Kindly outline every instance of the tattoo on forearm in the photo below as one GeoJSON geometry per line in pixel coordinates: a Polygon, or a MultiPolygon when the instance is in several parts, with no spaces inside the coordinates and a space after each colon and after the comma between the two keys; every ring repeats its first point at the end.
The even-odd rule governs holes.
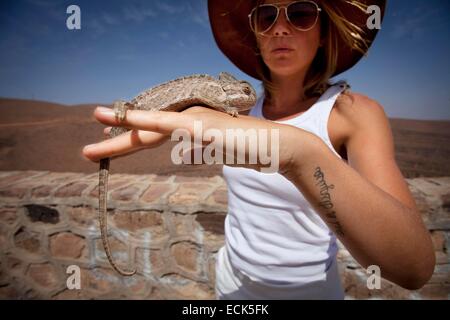
{"type": "Polygon", "coordinates": [[[319,206],[324,208],[327,210],[325,214],[326,218],[324,219],[333,226],[334,226],[335,232],[339,235],[343,236],[344,234],[342,227],[339,222],[337,218],[336,213],[333,209],[334,206],[331,199],[330,190],[334,189],[334,184],[329,185],[326,183],[324,175],[320,167],[316,167],[314,174],[314,177],[317,181],[316,185],[318,185],[320,189],[320,199],[319,206]]]}

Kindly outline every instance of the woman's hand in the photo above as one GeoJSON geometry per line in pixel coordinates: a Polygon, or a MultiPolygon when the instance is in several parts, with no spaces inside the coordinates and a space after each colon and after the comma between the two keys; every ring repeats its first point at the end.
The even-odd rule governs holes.
{"type": "MultiPolygon", "coordinates": [[[[187,133],[193,142],[196,135],[203,147],[202,156],[207,149],[209,155],[213,149],[218,152],[213,158],[217,160],[219,157],[226,165],[250,168],[264,172],[277,172],[284,173],[289,171],[294,162],[294,151],[298,151],[304,140],[308,140],[306,131],[290,126],[249,116],[240,115],[236,118],[225,113],[204,107],[192,107],[182,112],[131,110],[127,110],[126,119],[120,123],[116,120],[112,109],[99,107],[95,110],[94,115],[99,122],[109,126],[118,126],[125,127],[131,130],[119,136],[94,144],[86,146],[83,150],[83,155],[90,160],[96,162],[105,157],[115,158],[147,148],[154,148],[169,140],[174,133],[187,133]],[[245,163],[237,163],[239,156],[244,159],[245,163]],[[255,158],[251,162],[250,154],[255,158]],[[257,138],[252,140],[248,137],[257,138]]],[[[108,133],[110,128],[106,128],[104,133],[108,133]]]]}

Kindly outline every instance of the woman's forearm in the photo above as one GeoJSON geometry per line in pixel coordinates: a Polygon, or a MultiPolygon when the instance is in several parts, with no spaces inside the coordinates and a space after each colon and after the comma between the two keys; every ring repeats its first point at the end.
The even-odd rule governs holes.
{"type": "Polygon", "coordinates": [[[435,258],[430,236],[421,219],[420,213],[409,208],[362,176],[355,170],[340,159],[315,135],[304,132],[306,143],[300,145],[296,142],[295,153],[289,170],[283,173],[302,193],[326,223],[330,227],[356,260],[365,268],[372,264],[380,267],[382,277],[409,289],[418,289],[429,280],[434,268],[435,258]]]}

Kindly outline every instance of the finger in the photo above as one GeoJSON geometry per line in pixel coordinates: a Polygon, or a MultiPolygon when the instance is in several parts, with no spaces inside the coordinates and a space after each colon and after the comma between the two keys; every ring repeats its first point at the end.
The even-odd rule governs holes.
{"type": "Polygon", "coordinates": [[[108,108],[101,107],[97,107],[94,112],[94,115],[101,123],[112,126],[119,126],[134,129],[158,132],[164,134],[169,134],[173,131],[180,128],[184,128],[192,132],[193,130],[193,118],[189,114],[169,111],[137,110],[127,110],[125,119],[121,122],[116,118],[113,110],[108,108]]]}
{"type": "Polygon", "coordinates": [[[132,130],[110,139],[105,140],[98,143],[85,146],[82,152],[85,157],[92,161],[97,161],[103,158],[120,156],[149,147],[156,147],[164,143],[169,137],[161,133],[136,130],[132,130]]]}

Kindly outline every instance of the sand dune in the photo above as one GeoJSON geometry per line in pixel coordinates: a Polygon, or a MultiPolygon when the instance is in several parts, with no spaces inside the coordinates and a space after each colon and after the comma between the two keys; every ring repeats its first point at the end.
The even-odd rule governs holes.
{"type": "MultiPolygon", "coordinates": [[[[0,170],[41,170],[81,172],[97,172],[98,164],[85,160],[80,153],[83,146],[103,139],[103,125],[97,122],[92,114],[96,104],[68,106],[48,102],[14,99],[0,98],[0,170]]],[[[390,119],[395,141],[397,161],[405,177],[430,176],[450,176],[450,121],[425,121],[402,119],[390,119]]],[[[160,147],[141,151],[123,158],[115,159],[111,166],[111,173],[155,173],[163,175],[176,174],[191,176],[195,175],[206,176],[221,174],[222,165],[179,165],[173,165],[170,159],[170,151],[175,142],[168,142],[160,147]]]]}

